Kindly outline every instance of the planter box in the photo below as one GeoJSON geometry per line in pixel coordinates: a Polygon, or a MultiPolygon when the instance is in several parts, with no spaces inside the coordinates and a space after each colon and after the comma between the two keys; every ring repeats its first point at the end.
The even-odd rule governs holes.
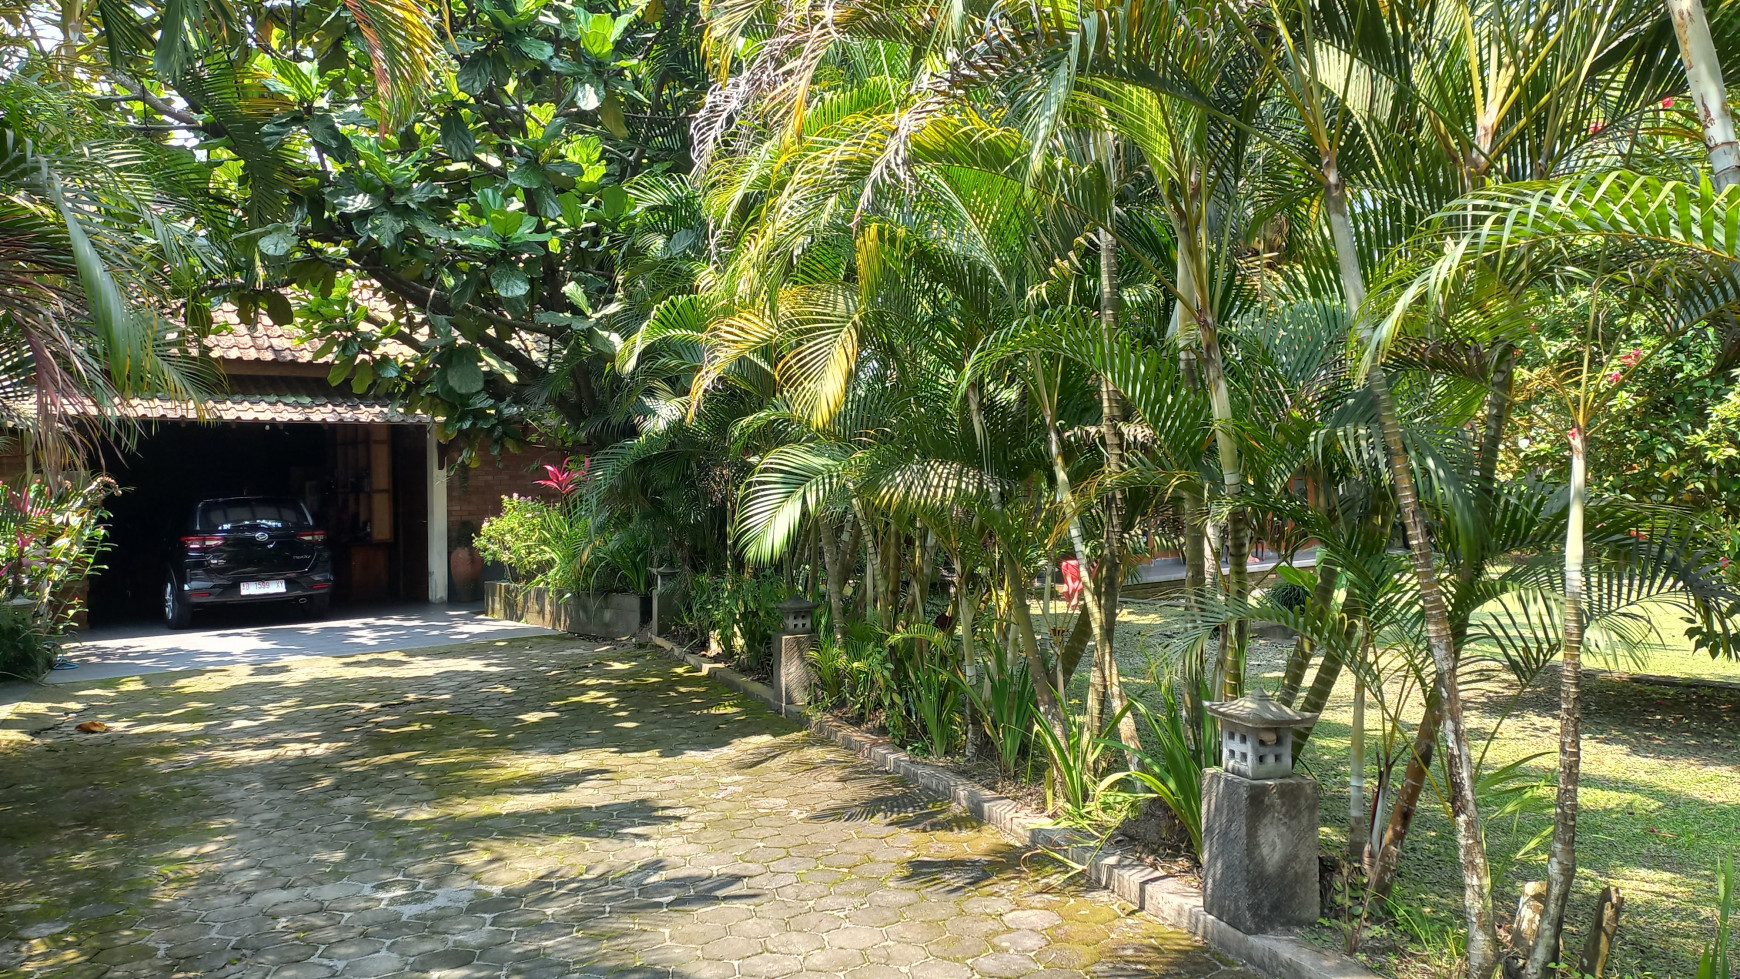
{"type": "Polygon", "coordinates": [[[485,586],[486,614],[491,617],[512,620],[582,635],[610,638],[629,637],[639,632],[646,619],[644,607],[648,600],[634,593],[579,594],[562,600],[546,588],[522,586],[506,582],[488,582],[485,586]]]}

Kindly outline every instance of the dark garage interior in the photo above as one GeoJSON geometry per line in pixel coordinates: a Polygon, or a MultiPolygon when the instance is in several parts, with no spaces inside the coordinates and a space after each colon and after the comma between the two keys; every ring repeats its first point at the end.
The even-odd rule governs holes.
{"type": "MultiPolygon", "coordinates": [[[[105,467],[123,489],[109,501],[111,550],[103,558],[106,569],[90,577],[89,616],[92,626],[161,619],[161,591],[170,547],[197,502],[215,497],[257,495],[292,497],[304,501],[319,528],[327,530],[335,574],[334,605],[355,607],[427,599],[425,445],[423,428],[405,425],[160,422],[105,467]]],[[[281,619],[285,609],[243,608],[212,612],[234,625],[251,616],[281,619]]]]}

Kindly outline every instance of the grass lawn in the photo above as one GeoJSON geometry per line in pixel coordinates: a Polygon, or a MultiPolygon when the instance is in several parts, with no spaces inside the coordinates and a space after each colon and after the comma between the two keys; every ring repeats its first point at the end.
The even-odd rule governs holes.
{"type": "MultiPolygon", "coordinates": [[[[1585,685],[1579,870],[1568,918],[1567,948],[1579,950],[1600,887],[1617,886],[1627,901],[1608,977],[1691,976],[1701,947],[1714,932],[1714,865],[1718,851],[1740,854],[1740,691],[1590,679],[1585,685]]],[[[1521,883],[1543,877],[1545,846],[1517,861],[1516,852],[1550,825],[1558,724],[1558,672],[1551,669],[1513,704],[1512,691],[1492,686],[1467,690],[1467,717],[1477,752],[1498,724],[1485,758],[1486,770],[1547,751],[1524,766],[1538,782],[1538,812],[1487,826],[1500,921],[1508,924],[1521,883]]],[[[1416,924],[1373,943],[1367,959],[1380,973],[1411,977],[1449,974],[1455,955],[1448,943],[1461,940],[1460,880],[1452,825],[1439,796],[1429,788],[1404,853],[1397,895],[1416,924]]],[[[1345,852],[1349,742],[1353,697],[1352,679],[1344,674],[1301,761],[1323,786],[1321,810],[1326,850],[1345,852]]],[[[1740,680],[1740,663],[1715,662],[1693,653],[1670,622],[1661,622],[1666,645],[1635,662],[1590,664],[1637,672],[1740,680]]],[[[1160,629],[1174,609],[1155,603],[1125,604],[1120,621],[1120,661],[1132,680],[1146,672],[1145,635],[1160,629]]],[[[1287,644],[1253,642],[1250,672],[1276,691],[1287,644]]],[[[1368,787],[1385,750],[1380,713],[1367,707],[1368,787]]],[[[1404,715],[1411,726],[1418,716],[1417,697],[1404,715]]],[[[1339,944],[1339,932],[1325,930],[1318,939],[1339,944]]],[[[1392,755],[1405,760],[1406,745],[1396,744],[1392,755]]]]}

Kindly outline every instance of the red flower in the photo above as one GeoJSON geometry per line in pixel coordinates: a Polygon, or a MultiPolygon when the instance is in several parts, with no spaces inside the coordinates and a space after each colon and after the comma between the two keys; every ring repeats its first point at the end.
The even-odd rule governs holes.
{"type": "Polygon", "coordinates": [[[1672,96],[1662,99],[1661,104],[1662,108],[1669,109],[1673,107],[1675,100],[1672,96]]]}
{"type": "Polygon", "coordinates": [[[1625,354],[1620,357],[1621,362],[1627,366],[1634,366],[1640,362],[1643,354],[1640,348],[1634,348],[1633,350],[1625,354]]]}
{"type": "Polygon", "coordinates": [[[1609,382],[1617,384],[1621,381],[1622,377],[1620,372],[1615,371],[1609,374],[1607,378],[1609,382]]]}
{"type": "Polygon", "coordinates": [[[1600,122],[1594,122],[1590,124],[1589,129],[1590,134],[1599,134],[1604,128],[1604,123],[1600,122]]]}

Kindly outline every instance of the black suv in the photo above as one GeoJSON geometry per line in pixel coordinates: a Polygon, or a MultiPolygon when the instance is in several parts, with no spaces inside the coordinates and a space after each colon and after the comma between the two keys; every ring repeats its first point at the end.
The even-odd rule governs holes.
{"type": "Polygon", "coordinates": [[[324,531],[316,529],[306,507],[296,499],[279,497],[232,497],[198,502],[173,547],[164,589],[164,616],[170,629],[187,628],[197,607],[287,600],[299,603],[313,616],[323,616],[329,608],[333,579],[331,558],[324,531]]]}

